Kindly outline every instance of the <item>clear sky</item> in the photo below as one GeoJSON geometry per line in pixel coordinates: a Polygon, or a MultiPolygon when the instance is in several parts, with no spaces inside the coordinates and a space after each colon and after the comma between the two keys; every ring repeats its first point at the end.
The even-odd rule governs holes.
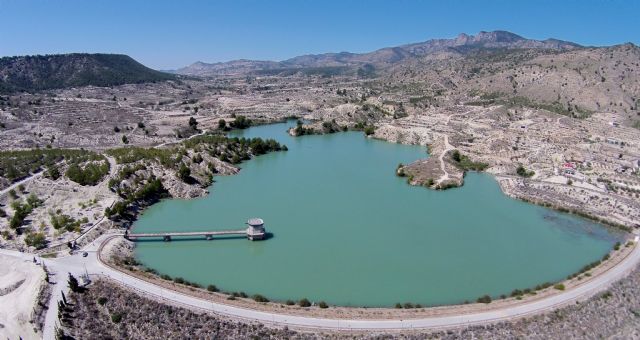
{"type": "Polygon", "coordinates": [[[608,45],[629,42],[640,44],[640,1],[600,0],[551,0],[528,1],[519,0],[449,1],[310,0],[268,1],[253,0],[217,1],[112,0],[108,1],[68,0],[0,0],[0,56],[78,52],[103,52],[127,54],[148,66],[158,69],[170,69],[182,67],[197,61],[214,62],[243,58],[281,60],[302,54],[345,51],[362,52],[434,38],[451,38],[462,32],[474,34],[482,30],[507,30],[529,38],[542,39],[552,37],[588,45],[608,45]]]}

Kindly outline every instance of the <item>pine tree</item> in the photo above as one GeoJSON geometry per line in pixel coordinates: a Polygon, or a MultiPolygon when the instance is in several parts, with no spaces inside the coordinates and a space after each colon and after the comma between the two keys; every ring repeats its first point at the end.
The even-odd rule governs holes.
{"type": "Polygon", "coordinates": [[[72,292],[80,292],[80,290],[81,290],[77,279],[70,273],[69,272],[69,276],[68,283],[70,288],[72,292]]]}

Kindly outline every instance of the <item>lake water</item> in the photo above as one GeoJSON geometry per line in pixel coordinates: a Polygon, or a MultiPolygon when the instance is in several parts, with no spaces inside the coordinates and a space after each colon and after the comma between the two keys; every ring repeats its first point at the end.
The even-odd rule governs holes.
{"type": "Polygon", "coordinates": [[[299,299],[305,297],[312,301],[323,300],[330,304],[357,306],[391,306],[398,301],[434,305],[460,303],[487,294],[495,296],[548,281],[558,281],[608,252],[618,238],[599,224],[508,198],[489,174],[468,173],[463,188],[441,191],[409,186],[405,179],[394,176],[397,163],[407,163],[427,156],[425,147],[395,144],[364,138],[362,133],[350,132],[319,136],[290,137],[286,132],[287,123],[255,127],[234,134],[238,136],[273,138],[288,146],[290,151],[267,154],[241,164],[242,170],[237,176],[217,176],[208,197],[192,200],[165,200],[147,209],[134,225],[134,232],[231,229],[243,228],[247,219],[260,216],[273,237],[265,241],[253,242],[243,239],[151,241],[137,243],[136,256],[142,263],[163,273],[205,285],[214,284],[224,291],[243,291],[250,295],[259,293],[273,300],[299,299]]]}

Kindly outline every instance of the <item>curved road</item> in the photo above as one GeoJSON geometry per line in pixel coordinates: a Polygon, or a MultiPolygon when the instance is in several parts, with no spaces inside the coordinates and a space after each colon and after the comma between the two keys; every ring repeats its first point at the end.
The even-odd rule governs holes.
{"type": "MultiPolygon", "coordinates": [[[[83,249],[90,254],[86,257],[82,257],[80,252],[74,255],[44,260],[50,270],[54,272],[57,280],[63,287],[57,286],[56,289],[66,289],[66,273],[70,272],[77,276],[87,273],[91,275],[106,276],[142,293],[190,307],[233,317],[284,326],[309,328],[353,330],[394,330],[447,328],[500,321],[547,311],[580,299],[585,299],[600,291],[606,289],[609,285],[625,276],[640,263],[640,246],[636,244],[630,254],[617,265],[604,273],[574,288],[545,298],[500,309],[461,315],[437,316],[417,319],[395,320],[391,319],[383,320],[333,319],[278,314],[232,306],[201,299],[164,288],[111,268],[100,261],[97,253],[105,243],[117,236],[111,235],[104,235],[83,249]]],[[[57,312],[55,308],[57,304],[56,296],[61,295],[54,291],[46,321],[44,336],[52,334],[57,312]]],[[[0,253],[25,259],[30,261],[34,255],[0,249],[0,253]]]]}

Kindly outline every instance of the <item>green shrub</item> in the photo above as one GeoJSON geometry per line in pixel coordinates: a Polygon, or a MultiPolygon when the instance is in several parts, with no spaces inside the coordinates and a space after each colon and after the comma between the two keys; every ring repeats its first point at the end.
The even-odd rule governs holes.
{"type": "Polygon", "coordinates": [[[286,300],[285,304],[291,306],[291,305],[295,305],[295,302],[292,300],[286,300]]]}
{"type": "Polygon", "coordinates": [[[490,296],[489,295],[486,295],[479,297],[477,300],[478,303],[483,303],[487,304],[491,303],[492,300],[490,296]]]}
{"type": "Polygon", "coordinates": [[[267,298],[260,294],[256,294],[254,295],[253,296],[253,300],[257,302],[264,303],[269,302],[269,300],[267,298]]]}
{"type": "Polygon", "coordinates": [[[457,167],[464,171],[483,171],[488,167],[488,163],[479,162],[475,162],[471,160],[468,156],[462,154],[457,150],[453,150],[451,157],[452,161],[454,162],[457,167]]]}
{"type": "Polygon", "coordinates": [[[40,249],[45,248],[48,242],[44,233],[40,232],[35,232],[37,233],[28,233],[25,238],[25,242],[28,246],[32,246],[36,248],[36,249],[40,249]]]}
{"type": "Polygon", "coordinates": [[[318,305],[321,309],[325,309],[329,307],[328,306],[326,302],[322,301],[321,300],[318,304],[318,305]]]}
{"type": "Polygon", "coordinates": [[[214,285],[211,284],[207,286],[207,290],[210,292],[218,292],[218,288],[214,285]]]}
{"type": "Polygon", "coordinates": [[[516,171],[517,175],[526,178],[531,177],[536,173],[533,171],[529,171],[520,164],[517,168],[516,171]]]}
{"type": "Polygon", "coordinates": [[[102,162],[98,163],[92,162],[88,163],[83,166],[77,163],[72,163],[67,170],[65,174],[70,180],[84,186],[87,185],[93,186],[99,183],[109,172],[110,166],[108,161],[105,158],[102,162]]]}
{"type": "Polygon", "coordinates": [[[187,182],[190,180],[191,176],[191,171],[189,167],[187,167],[183,162],[180,167],[177,173],[177,177],[181,179],[183,182],[187,182]]]}
{"type": "Polygon", "coordinates": [[[298,301],[298,305],[302,307],[310,307],[311,305],[310,301],[308,299],[304,298],[298,301]]]}
{"type": "Polygon", "coordinates": [[[113,323],[120,323],[122,321],[123,317],[123,313],[117,312],[111,314],[111,319],[113,323]]]}
{"type": "Polygon", "coordinates": [[[235,129],[245,129],[251,126],[253,123],[251,119],[249,119],[242,115],[237,115],[239,116],[236,116],[234,121],[229,122],[230,127],[234,128],[235,129]]]}
{"type": "Polygon", "coordinates": [[[564,291],[565,289],[565,288],[564,284],[560,283],[559,283],[555,285],[554,284],[554,288],[557,290],[559,290],[564,291]]]}
{"type": "Polygon", "coordinates": [[[33,208],[28,204],[23,204],[18,201],[14,201],[11,205],[14,210],[14,214],[10,220],[9,223],[10,228],[17,229],[22,226],[27,216],[31,213],[33,208]]]}
{"type": "Polygon", "coordinates": [[[97,299],[97,303],[100,305],[105,305],[107,301],[108,301],[106,297],[101,297],[97,299]]]}
{"type": "Polygon", "coordinates": [[[54,229],[60,229],[71,232],[76,230],[76,232],[80,231],[81,227],[80,227],[82,223],[86,223],[87,219],[77,220],[67,215],[59,214],[52,214],[50,217],[50,221],[54,229]]]}

